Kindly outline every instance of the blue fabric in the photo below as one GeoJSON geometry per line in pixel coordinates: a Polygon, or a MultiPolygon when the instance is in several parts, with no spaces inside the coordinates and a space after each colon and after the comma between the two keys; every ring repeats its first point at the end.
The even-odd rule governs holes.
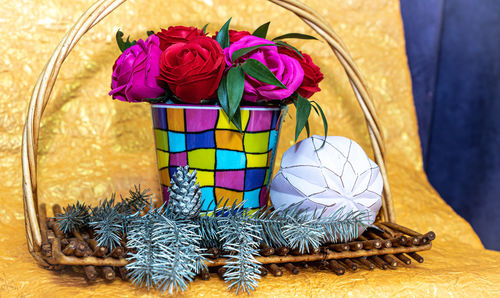
{"type": "Polygon", "coordinates": [[[418,118],[425,168],[431,183],[446,201],[471,224],[487,248],[500,250],[500,0],[429,0],[423,1],[401,0],[401,10],[404,22],[407,51],[413,84],[413,92],[418,118]]]}

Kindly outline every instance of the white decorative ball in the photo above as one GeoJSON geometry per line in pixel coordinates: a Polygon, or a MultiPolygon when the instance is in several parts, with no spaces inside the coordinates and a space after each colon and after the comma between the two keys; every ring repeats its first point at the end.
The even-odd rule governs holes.
{"type": "Polygon", "coordinates": [[[325,215],[331,214],[340,208],[344,208],[344,212],[369,210],[369,224],[373,223],[382,204],[381,198],[383,183],[379,168],[366,154],[359,144],[347,138],[338,136],[327,136],[325,145],[320,150],[324,137],[315,135],[297,143],[284,153],[279,170],[271,182],[270,191],[271,200],[275,208],[279,209],[288,207],[292,204],[304,201],[301,206],[312,210],[317,209],[321,211],[326,207],[325,215]]]}

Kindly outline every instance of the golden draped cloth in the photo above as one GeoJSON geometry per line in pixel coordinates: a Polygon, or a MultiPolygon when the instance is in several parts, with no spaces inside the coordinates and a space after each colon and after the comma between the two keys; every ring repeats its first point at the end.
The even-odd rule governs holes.
{"type": "MultiPolygon", "coordinates": [[[[298,276],[285,273],[283,277],[264,277],[254,295],[259,296],[301,297],[310,296],[420,296],[427,295],[500,296],[500,253],[486,250],[470,226],[447,205],[429,183],[422,169],[422,161],[398,0],[307,0],[307,4],[324,16],[343,39],[368,82],[381,122],[386,141],[389,178],[394,196],[397,222],[421,232],[435,231],[437,236],[431,251],[422,253],[426,262],[392,270],[362,271],[338,276],[328,271],[303,270],[298,276]]],[[[62,69],[43,119],[39,143],[38,172],[39,176],[38,193],[41,202],[66,204],[78,200],[93,204],[114,192],[123,193],[136,183],[150,187],[155,194],[159,194],[150,112],[147,104],[132,104],[114,101],[108,96],[112,65],[119,53],[113,36],[119,27],[134,38],[145,38],[146,31],[179,24],[200,27],[208,23],[208,30],[214,32],[231,16],[234,28],[251,31],[264,22],[271,21],[270,37],[289,32],[314,33],[311,29],[292,14],[266,1],[242,0],[141,1],[131,0],[124,4],[86,35],[68,58],[62,69]]],[[[87,283],[82,274],[69,269],[59,272],[53,272],[40,268],[28,252],[25,239],[22,198],[21,171],[21,138],[28,100],[37,76],[64,34],[93,0],[0,0],[0,31],[2,38],[0,76],[0,297],[29,296],[51,297],[68,296],[107,296],[158,295],[156,290],[148,292],[123,281],[87,283]]],[[[351,137],[371,154],[369,139],[363,115],[356,102],[343,70],[323,41],[292,41],[295,46],[310,54],[323,71],[326,79],[321,84],[322,91],[314,97],[324,108],[329,121],[329,134],[351,137]]],[[[209,281],[196,280],[183,295],[188,296],[227,296],[233,294],[220,279],[213,275],[209,281]]],[[[294,120],[286,117],[280,143],[279,156],[293,143],[294,120]]],[[[316,117],[311,126],[314,133],[322,134],[321,120],[316,117]]]]}

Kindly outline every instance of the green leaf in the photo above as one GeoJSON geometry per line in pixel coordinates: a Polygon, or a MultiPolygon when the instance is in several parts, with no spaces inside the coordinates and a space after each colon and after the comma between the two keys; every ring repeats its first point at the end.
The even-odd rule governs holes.
{"type": "Polygon", "coordinates": [[[206,34],[206,29],[208,25],[208,23],[204,25],[202,29],[203,34],[206,34]]]}
{"type": "Polygon", "coordinates": [[[231,121],[234,115],[239,107],[243,95],[245,80],[245,75],[243,71],[241,66],[237,66],[230,69],[227,74],[227,90],[229,106],[229,113],[228,115],[231,121]]]}
{"type": "Polygon", "coordinates": [[[257,60],[253,59],[247,59],[242,65],[243,71],[248,75],[261,82],[272,85],[280,87],[284,89],[288,88],[278,79],[276,77],[266,66],[257,60]]]}
{"type": "MultiPolygon", "coordinates": [[[[230,108],[228,94],[228,76],[223,76],[220,84],[217,91],[218,95],[218,99],[221,106],[223,110],[233,124],[237,127],[240,132],[241,134],[242,132],[241,115],[239,107],[239,102],[236,109],[231,118],[230,113],[230,108]]],[[[240,99],[241,101],[241,96],[240,99]]]]}
{"type": "Polygon", "coordinates": [[[310,39],[319,40],[315,37],[310,35],[299,33],[289,33],[273,38],[273,42],[275,40],[291,38],[302,39],[310,39]]]}
{"type": "Polygon", "coordinates": [[[228,116],[229,118],[229,106],[227,90],[227,83],[226,85],[227,80],[227,76],[223,76],[220,83],[217,91],[218,97],[219,102],[221,106],[224,111],[228,116]]]}
{"type": "Polygon", "coordinates": [[[128,36],[126,41],[123,40],[124,33],[119,29],[118,30],[116,34],[116,39],[119,49],[120,47],[121,52],[123,52],[130,47],[136,44],[136,41],[130,41],[130,37],[128,36]]]}
{"type": "Polygon", "coordinates": [[[311,108],[311,104],[308,100],[303,97],[299,95],[298,97],[297,95],[297,100],[293,101],[296,108],[296,123],[295,136],[295,140],[296,142],[298,138],[303,129],[307,124],[308,127],[308,119],[310,114],[311,108]]]}
{"type": "Polygon", "coordinates": [[[268,44],[263,44],[245,48],[242,48],[234,52],[233,53],[231,56],[233,63],[239,58],[246,54],[251,52],[261,47],[268,46],[276,46],[276,44],[272,43],[268,44]]]}
{"type": "Polygon", "coordinates": [[[262,38],[266,38],[268,30],[270,23],[271,22],[266,22],[268,23],[263,24],[256,29],[252,34],[254,36],[262,38]]]}
{"type": "Polygon", "coordinates": [[[322,148],[325,144],[326,143],[326,139],[328,132],[328,122],[324,113],[321,107],[317,102],[313,101],[311,101],[313,107],[318,115],[321,115],[323,123],[324,129],[324,135],[325,139],[324,139],[322,144],[318,150],[322,148]],[[319,114],[318,112],[319,109],[319,114]]]}
{"type": "Polygon", "coordinates": [[[221,28],[218,33],[216,37],[216,41],[221,45],[222,49],[229,47],[229,25],[231,21],[232,18],[230,18],[221,28]]]}
{"type": "Polygon", "coordinates": [[[303,58],[303,56],[301,52],[299,50],[285,42],[279,40],[275,42],[276,44],[276,45],[289,48],[290,49],[295,51],[299,56],[303,58]]]}
{"type": "Polygon", "coordinates": [[[147,35],[148,37],[156,33],[153,31],[147,31],[147,35]]]}
{"type": "Polygon", "coordinates": [[[307,120],[306,123],[305,127],[306,129],[307,137],[310,137],[310,131],[309,120],[307,120]]]}
{"type": "Polygon", "coordinates": [[[241,112],[239,106],[236,111],[231,120],[231,121],[238,129],[240,133],[243,133],[242,129],[241,112]]]}

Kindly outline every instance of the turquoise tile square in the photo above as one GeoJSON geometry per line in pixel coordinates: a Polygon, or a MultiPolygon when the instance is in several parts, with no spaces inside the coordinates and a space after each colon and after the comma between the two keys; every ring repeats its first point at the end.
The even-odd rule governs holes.
{"type": "Polygon", "coordinates": [[[216,170],[228,170],[245,169],[246,165],[246,157],[244,152],[235,151],[227,150],[222,150],[218,149],[216,152],[216,170]]]}
{"type": "Polygon", "coordinates": [[[270,133],[269,137],[269,141],[268,150],[274,149],[276,145],[278,138],[278,132],[275,130],[271,130],[270,133]]]}
{"type": "Polygon", "coordinates": [[[181,152],[186,151],[186,143],[185,134],[181,133],[178,133],[170,131],[168,133],[169,147],[169,151],[172,152],[181,152]]]}
{"type": "Polygon", "coordinates": [[[208,207],[211,210],[215,209],[216,202],[213,187],[201,187],[201,193],[202,207],[202,211],[208,211],[208,207]]]}
{"type": "Polygon", "coordinates": [[[259,197],[260,199],[260,194],[261,188],[260,188],[253,190],[244,192],[243,200],[245,201],[244,206],[246,208],[258,208],[260,207],[260,203],[259,197]]]}

